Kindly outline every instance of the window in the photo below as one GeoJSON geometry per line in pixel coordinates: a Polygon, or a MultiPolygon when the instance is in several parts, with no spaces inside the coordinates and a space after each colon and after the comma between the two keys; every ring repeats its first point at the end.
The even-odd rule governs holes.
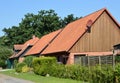
{"type": "Polygon", "coordinates": [[[75,55],[74,58],[74,62],[75,64],[79,64],[83,66],[86,66],[88,64],[88,60],[87,56],[83,55],[75,55]]]}

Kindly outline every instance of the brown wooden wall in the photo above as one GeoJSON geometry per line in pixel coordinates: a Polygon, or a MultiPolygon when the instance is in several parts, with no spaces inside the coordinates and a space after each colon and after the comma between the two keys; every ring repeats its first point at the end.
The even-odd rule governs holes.
{"type": "Polygon", "coordinates": [[[113,45],[119,44],[120,42],[120,29],[118,27],[106,12],[105,11],[93,25],[91,28],[91,33],[85,33],[79,40],[72,48],[72,49],[69,51],[74,53],[77,52],[99,52],[112,51],[113,47],[113,45]]]}

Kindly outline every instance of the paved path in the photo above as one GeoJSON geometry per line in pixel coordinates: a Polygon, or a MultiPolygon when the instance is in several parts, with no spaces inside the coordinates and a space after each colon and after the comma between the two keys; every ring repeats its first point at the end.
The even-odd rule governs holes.
{"type": "Polygon", "coordinates": [[[35,83],[30,81],[29,81],[16,78],[8,76],[1,74],[0,75],[0,83],[35,83]]]}

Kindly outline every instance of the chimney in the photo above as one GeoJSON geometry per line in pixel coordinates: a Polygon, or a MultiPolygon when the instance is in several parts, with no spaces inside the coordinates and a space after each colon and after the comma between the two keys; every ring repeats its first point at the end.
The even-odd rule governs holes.
{"type": "Polygon", "coordinates": [[[88,33],[92,32],[91,31],[91,27],[93,23],[91,19],[89,21],[88,19],[87,25],[86,23],[88,33]]]}
{"type": "Polygon", "coordinates": [[[32,39],[36,38],[35,34],[34,36],[33,34],[32,39]]]}

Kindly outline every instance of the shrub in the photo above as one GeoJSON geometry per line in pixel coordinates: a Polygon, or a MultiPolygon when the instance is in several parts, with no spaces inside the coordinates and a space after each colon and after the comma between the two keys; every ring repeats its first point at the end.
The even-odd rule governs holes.
{"type": "Polygon", "coordinates": [[[115,66],[114,76],[114,80],[116,83],[120,83],[120,63],[115,66]]]}
{"type": "Polygon", "coordinates": [[[106,66],[102,67],[98,66],[95,66],[90,70],[91,74],[90,76],[91,80],[89,80],[90,82],[95,83],[113,83],[114,82],[113,79],[113,70],[111,66],[106,66]]]}
{"type": "Polygon", "coordinates": [[[2,68],[6,68],[7,66],[7,61],[6,63],[7,60],[13,53],[12,49],[7,48],[9,47],[0,46],[0,65],[2,68]]]}
{"type": "Polygon", "coordinates": [[[92,83],[112,83],[114,82],[113,77],[113,70],[111,66],[107,67],[107,66],[104,68],[99,67],[101,66],[95,66],[90,69],[88,67],[77,65],[65,65],[67,66],[60,65],[55,66],[57,67],[53,67],[54,69],[54,73],[51,75],[53,76],[61,78],[67,78],[71,79],[84,81],[92,83]]]}
{"type": "Polygon", "coordinates": [[[31,71],[30,70],[30,69],[27,65],[22,67],[22,71],[23,73],[31,71]]]}
{"type": "Polygon", "coordinates": [[[8,59],[13,53],[12,49],[10,49],[6,47],[1,46],[0,49],[0,60],[4,60],[4,61],[8,59]]]}
{"type": "Polygon", "coordinates": [[[65,65],[61,64],[57,64],[57,63],[53,65],[51,69],[51,76],[62,78],[64,77],[63,74],[64,76],[65,70],[65,65]]]}
{"type": "Polygon", "coordinates": [[[36,59],[33,59],[32,65],[34,73],[39,74],[38,72],[40,67],[40,62],[39,58],[34,58],[36,59]]]}
{"type": "Polygon", "coordinates": [[[24,63],[25,62],[26,63],[28,67],[32,67],[32,62],[34,57],[35,58],[34,56],[29,56],[25,57],[24,63]]]}
{"type": "Polygon", "coordinates": [[[115,56],[115,63],[120,63],[120,56],[118,55],[119,56],[115,56]]]}
{"type": "Polygon", "coordinates": [[[83,67],[79,65],[72,65],[66,66],[62,64],[57,64],[57,61],[55,57],[43,57],[39,58],[36,58],[34,59],[32,65],[33,63],[33,69],[35,73],[39,75],[46,76],[48,74],[55,77],[64,78],[69,78],[77,80],[81,80],[88,81],[89,71],[87,67],[83,67]]]}
{"type": "Polygon", "coordinates": [[[68,65],[58,64],[56,63],[56,59],[52,57],[53,58],[49,57],[44,57],[40,58],[37,58],[33,60],[33,68],[35,73],[41,75],[45,76],[49,74],[50,75],[56,77],[63,78],[67,78],[71,79],[84,81],[92,83],[120,83],[120,64],[116,65],[115,70],[114,70],[112,66],[108,65],[96,66],[89,67],[77,65],[68,65]]]}
{"type": "Polygon", "coordinates": [[[49,72],[52,72],[52,69],[53,65],[57,63],[57,61],[55,57],[39,57],[41,58],[36,58],[34,59],[32,64],[33,66],[34,72],[37,74],[44,76],[47,74],[52,74],[49,72]]]}
{"type": "Polygon", "coordinates": [[[14,60],[13,65],[13,66],[15,69],[18,63],[18,60],[14,60]]]}
{"type": "Polygon", "coordinates": [[[21,73],[22,72],[22,68],[25,66],[27,66],[27,64],[23,62],[22,63],[18,63],[16,66],[16,69],[15,67],[16,72],[21,73]]]}
{"type": "Polygon", "coordinates": [[[6,66],[5,61],[1,60],[0,61],[0,67],[5,68],[6,66]]]}
{"type": "Polygon", "coordinates": [[[69,66],[65,66],[65,70],[63,76],[65,78],[70,78],[76,80],[88,81],[89,73],[89,71],[87,67],[85,67],[78,65],[67,65],[69,66]]]}

